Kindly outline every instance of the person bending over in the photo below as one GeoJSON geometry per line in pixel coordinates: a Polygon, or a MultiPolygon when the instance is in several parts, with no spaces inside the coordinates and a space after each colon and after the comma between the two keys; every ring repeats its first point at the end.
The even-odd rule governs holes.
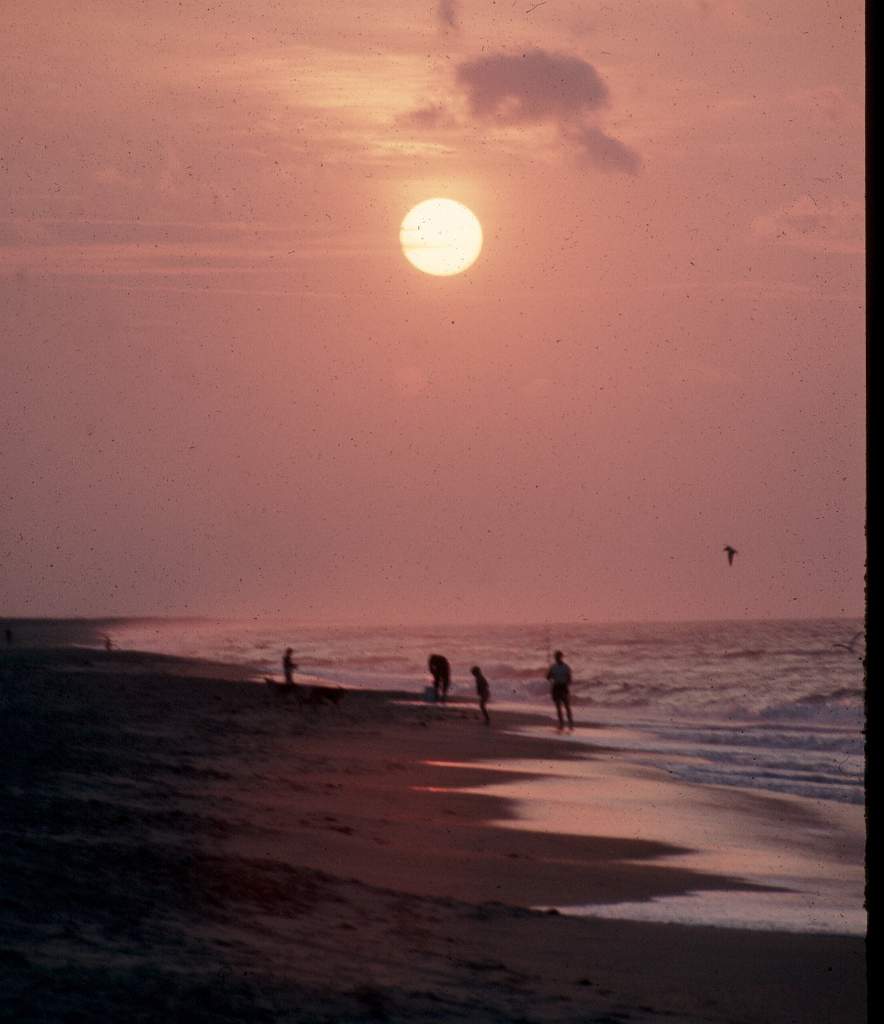
{"type": "Polygon", "coordinates": [[[432,677],[436,701],[446,701],[448,691],[450,684],[450,664],[447,658],[441,655],[435,654],[431,654],[428,660],[428,668],[432,677]]]}

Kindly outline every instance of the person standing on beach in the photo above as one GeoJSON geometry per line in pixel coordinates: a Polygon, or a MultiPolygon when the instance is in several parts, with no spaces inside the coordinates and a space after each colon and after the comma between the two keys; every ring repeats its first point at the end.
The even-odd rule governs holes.
{"type": "Polygon", "coordinates": [[[473,666],[470,670],[476,681],[476,689],[479,701],[480,708],[486,726],[490,726],[490,718],[486,708],[487,703],[490,698],[490,687],[479,666],[473,666]]]}
{"type": "Polygon", "coordinates": [[[438,654],[430,654],[428,661],[428,668],[432,676],[435,695],[436,700],[446,701],[448,691],[450,684],[450,664],[447,658],[438,654]]]}
{"type": "Polygon", "coordinates": [[[556,708],[559,732],[564,728],[563,707],[566,711],[569,729],[574,730],[569,694],[572,677],[571,669],[563,659],[563,652],[558,650],[554,654],[554,661],[547,672],[547,680],[551,682],[551,696],[556,708]]]}
{"type": "Polygon", "coordinates": [[[294,670],[298,667],[293,658],[293,648],[286,648],[282,662],[286,685],[295,686],[293,676],[294,670]]]}

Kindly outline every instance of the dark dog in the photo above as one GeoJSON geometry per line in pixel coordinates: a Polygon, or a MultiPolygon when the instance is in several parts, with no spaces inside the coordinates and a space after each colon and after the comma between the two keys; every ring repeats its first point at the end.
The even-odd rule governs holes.
{"type": "Polygon", "coordinates": [[[299,705],[304,704],[315,706],[321,705],[326,703],[336,705],[342,700],[346,693],[342,687],[318,686],[309,686],[298,684],[288,684],[278,683],[265,676],[265,683],[279,696],[294,697],[299,705]]]}
{"type": "Polygon", "coordinates": [[[342,688],[338,687],[316,686],[311,686],[304,698],[304,702],[313,705],[318,705],[326,703],[336,705],[344,698],[346,691],[342,688]]]}

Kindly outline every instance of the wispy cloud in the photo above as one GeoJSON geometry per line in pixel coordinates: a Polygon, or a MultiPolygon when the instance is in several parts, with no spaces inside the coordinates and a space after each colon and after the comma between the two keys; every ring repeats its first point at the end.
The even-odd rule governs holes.
{"type": "Polygon", "coordinates": [[[456,127],[459,123],[451,110],[441,103],[430,103],[407,112],[398,119],[398,123],[404,126],[422,129],[439,129],[456,127]]]}
{"type": "Polygon", "coordinates": [[[564,133],[576,146],[581,154],[588,162],[604,171],[619,172],[633,175],[638,173],[641,167],[641,158],[635,150],[619,140],[609,135],[600,128],[592,126],[583,126],[577,129],[570,128],[564,133]]]}
{"type": "Polygon", "coordinates": [[[439,22],[443,27],[459,31],[460,27],[459,18],[459,4],[458,0],[439,0],[437,7],[437,18],[439,22]]]}
{"type": "Polygon", "coordinates": [[[0,278],[32,273],[44,276],[90,277],[109,283],[116,279],[147,282],[163,279],[167,285],[200,279],[228,289],[232,281],[243,286],[250,277],[266,277],[276,274],[290,275],[293,264],[323,260],[358,260],[378,245],[374,236],[346,229],[335,232],[305,231],[298,224],[216,223],[138,223],[118,221],[0,220],[0,278]]]}
{"type": "Polygon", "coordinates": [[[865,228],[863,203],[854,200],[818,198],[805,194],[789,204],[755,218],[752,223],[753,234],[759,238],[803,249],[845,253],[863,253],[865,246],[865,228]]]}

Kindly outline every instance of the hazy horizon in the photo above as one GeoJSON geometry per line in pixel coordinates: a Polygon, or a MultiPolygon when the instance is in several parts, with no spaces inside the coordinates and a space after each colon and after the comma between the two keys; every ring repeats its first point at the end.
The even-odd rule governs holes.
{"type": "Polygon", "coordinates": [[[182,623],[274,625],[278,623],[295,628],[316,629],[360,629],[371,630],[406,629],[500,629],[523,628],[541,629],[572,628],[712,625],[716,624],[795,623],[820,621],[849,622],[864,621],[864,614],[836,616],[806,616],[758,618],[704,619],[589,620],[581,618],[569,620],[494,620],[449,622],[433,620],[371,621],[358,619],[320,620],[304,620],[294,617],[258,616],[167,615],[159,614],[131,615],[112,615],[87,616],[25,616],[5,615],[0,618],[0,623],[32,622],[59,623],[159,622],[164,623],[182,623]]]}
{"type": "Polygon", "coordinates": [[[253,617],[358,623],[615,622],[862,618],[865,601],[865,52],[863,3],[684,0],[471,5],[465,2],[238,4],[225,0],[199,10],[171,1],[100,0],[59,9],[45,0],[5,4],[1,167],[8,200],[0,216],[0,327],[4,350],[0,613],[25,617],[253,617]],[[404,215],[421,200],[442,196],[466,204],[480,221],[485,242],[475,264],[453,277],[424,274],[405,258],[398,235],[404,215]]]}

